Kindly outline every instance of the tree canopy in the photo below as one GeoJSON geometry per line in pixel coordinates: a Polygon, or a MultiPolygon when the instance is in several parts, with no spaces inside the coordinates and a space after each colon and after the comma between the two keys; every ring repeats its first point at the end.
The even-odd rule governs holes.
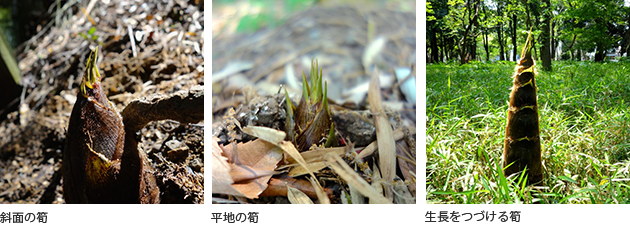
{"type": "Polygon", "coordinates": [[[591,0],[587,1],[573,0],[428,0],[426,4],[427,14],[427,61],[433,63],[454,61],[463,64],[473,61],[495,61],[504,60],[517,61],[519,48],[524,43],[528,33],[531,29],[534,42],[534,57],[542,62],[543,69],[551,70],[551,60],[587,60],[598,61],[627,56],[630,45],[630,6],[625,5],[624,0],[591,0]]]}

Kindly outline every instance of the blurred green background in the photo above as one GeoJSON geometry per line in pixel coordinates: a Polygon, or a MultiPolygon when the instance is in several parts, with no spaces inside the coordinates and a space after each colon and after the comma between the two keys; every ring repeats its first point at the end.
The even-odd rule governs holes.
{"type": "Polygon", "coordinates": [[[212,25],[213,38],[221,34],[226,33],[230,34],[235,33],[251,33],[259,30],[263,28],[274,28],[284,23],[286,18],[292,14],[305,10],[315,5],[326,6],[351,5],[366,7],[384,7],[391,8],[403,11],[415,12],[416,2],[407,0],[219,0],[217,1],[212,1],[213,6],[212,25]]]}
{"type": "MultiPolygon", "coordinates": [[[[15,48],[20,44],[33,36],[44,26],[44,24],[51,15],[49,9],[53,3],[63,4],[67,1],[43,0],[0,0],[0,28],[11,47],[15,48]]],[[[52,13],[55,9],[50,9],[52,13]]]]}

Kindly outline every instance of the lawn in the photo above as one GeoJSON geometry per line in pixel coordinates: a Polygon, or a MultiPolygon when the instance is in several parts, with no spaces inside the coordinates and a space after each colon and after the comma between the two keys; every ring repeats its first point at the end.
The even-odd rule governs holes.
{"type": "Polygon", "coordinates": [[[553,72],[540,71],[540,64],[536,65],[541,139],[544,174],[543,186],[533,187],[524,185],[525,179],[520,175],[505,177],[502,173],[502,156],[509,96],[515,62],[502,62],[490,64],[473,63],[460,66],[453,64],[426,65],[427,102],[426,138],[427,154],[427,203],[630,203],[630,109],[630,62],[606,62],[602,63],[563,61],[553,62],[553,72]]]}

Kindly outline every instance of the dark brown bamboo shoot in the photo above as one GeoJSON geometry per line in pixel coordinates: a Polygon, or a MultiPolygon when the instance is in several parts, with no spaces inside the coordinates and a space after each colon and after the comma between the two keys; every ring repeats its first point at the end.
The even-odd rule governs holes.
{"type": "Polygon", "coordinates": [[[108,99],[102,89],[101,78],[96,64],[97,54],[96,50],[90,54],[77,98],[70,117],[63,154],[63,192],[66,203],[160,203],[159,192],[151,166],[145,156],[139,153],[134,132],[126,131],[122,118],[108,99]]]}
{"type": "Polygon", "coordinates": [[[532,57],[532,41],[530,32],[526,43],[515,71],[512,91],[510,95],[510,99],[507,119],[505,145],[504,144],[503,161],[504,173],[506,177],[513,174],[527,170],[527,185],[542,185],[543,174],[541,156],[541,148],[539,134],[539,122],[537,100],[537,89],[535,81],[534,61],[532,57]]]}
{"type": "Polygon", "coordinates": [[[309,149],[314,145],[319,145],[328,143],[327,147],[331,145],[337,140],[330,140],[335,137],[330,135],[330,129],[334,131],[334,127],[327,97],[327,84],[322,85],[322,69],[319,68],[317,61],[312,60],[311,67],[311,83],[310,87],[303,72],[303,95],[297,107],[294,107],[285,90],[286,101],[287,119],[285,128],[288,135],[287,139],[293,141],[299,151],[305,151],[309,149]],[[328,135],[329,139],[328,141],[324,138],[328,135]]]}

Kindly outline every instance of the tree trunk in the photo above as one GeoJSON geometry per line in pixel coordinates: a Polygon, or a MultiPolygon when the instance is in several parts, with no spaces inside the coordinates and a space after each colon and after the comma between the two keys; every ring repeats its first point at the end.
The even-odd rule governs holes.
{"type": "Polygon", "coordinates": [[[547,71],[551,71],[551,62],[550,45],[551,13],[550,8],[551,8],[550,4],[550,0],[543,0],[543,4],[546,4],[546,9],[547,10],[543,9],[543,20],[542,29],[540,37],[541,42],[540,51],[541,58],[543,70],[547,71]]]}
{"type": "MultiPolygon", "coordinates": [[[[505,61],[505,53],[502,35],[503,26],[501,22],[499,22],[497,28],[497,34],[499,45],[499,59],[503,61],[504,59],[505,61]]],[[[497,2],[497,13],[498,15],[502,15],[502,7],[501,3],[497,2]]]]}
{"type": "Polygon", "coordinates": [[[497,28],[497,32],[499,45],[500,46],[499,49],[500,53],[499,54],[499,58],[501,61],[505,60],[505,54],[503,41],[502,34],[502,25],[500,22],[497,28]]]}
{"type": "Polygon", "coordinates": [[[572,49],[575,43],[577,35],[574,35],[571,43],[568,47],[567,50],[570,52],[571,56],[571,60],[575,60],[575,55],[573,49],[572,49]]]}
{"type": "MultiPolygon", "coordinates": [[[[489,60],[489,45],[487,28],[484,27],[483,29],[482,36],[483,44],[486,55],[485,61],[488,62],[489,60]]],[[[482,4],[482,8],[484,15],[484,21],[487,21],[486,7],[485,4],[482,4]]]]}
{"type": "Polygon", "coordinates": [[[444,62],[445,53],[446,47],[446,42],[444,42],[444,33],[443,35],[440,31],[440,39],[439,37],[440,44],[438,44],[440,47],[440,61],[443,62],[444,62]]]}
{"type": "MultiPolygon", "coordinates": [[[[625,34],[624,35],[624,39],[623,39],[620,51],[620,57],[623,56],[624,53],[629,53],[628,50],[628,49],[630,46],[630,29],[627,29],[625,34]]],[[[630,12],[629,10],[626,20],[628,21],[626,21],[627,25],[630,25],[630,12]]]]}
{"type": "Polygon", "coordinates": [[[594,61],[596,62],[600,62],[604,60],[605,54],[605,49],[600,46],[597,46],[596,48],[597,50],[595,54],[594,61]]]}
{"type": "Polygon", "coordinates": [[[477,42],[475,37],[473,37],[469,47],[470,59],[468,60],[477,60],[477,52],[476,50],[477,42]]]}
{"type": "Polygon", "coordinates": [[[513,51],[513,55],[512,59],[513,61],[517,61],[516,55],[517,55],[517,15],[515,12],[512,16],[512,39],[513,51]]]}
{"type": "MultiPolygon", "coordinates": [[[[471,58],[470,60],[477,60],[477,38],[479,34],[479,33],[472,32],[473,35],[471,37],[469,50],[471,58]]],[[[474,26],[475,30],[479,30],[480,26],[479,27],[479,22],[478,17],[474,17],[472,22],[470,23],[474,26]]],[[[481,1],[480,1],[476,3],[477,13],[479,10],[479,6],[481,1]]]]}
{"type": "Polygon", "coordinates": [[[551,58],[552,60],[556,60],[556,54],[557,44],[555,41],[555,30],[556,20],[553,20],[551,26],[551,31],[550,29],[551,35],[550,39],[551,49],[551,58]]]}
{"type": "MultiPolygon", "coordinates": [[[[529,3],[527,4],[525,4],[526,14],[526,23],[528,29],[533,30],[532,20],[531,17],[532,11],[529,3]]],[[[532,46],[533,58],[534,60],[537,59],[536,50],[535,43],[536,45],[535,36],[533,36],[532,39],[532,46]]]]}
{"type": "Polygon", "coordinates": [[[435,27],[435,22],[431,22],[429,26],[430,29],[429,34],[430,49],[431,49],[430,63],[434,63],[438,62],[439,58],[437,40],[437,36],[436,34],[437,30],[435,27]]]}
{"type": "Polygon", "coordinates": [[[484,47],[486,54],[486,62],[490,61],[489,60],[489,46],[488,35],[487,30],[484,29],[483,37],[483,41],[484,47]]]}
{"type": "Polygon", "coordinates": [[[469,40],[469,35],[474,34],[473,30],[475,23],[473,23],[477,20],[479,13],[479,2],[476,2],[476,0],[471,1],[467,1],[467,7],[468,13],[469,23],[466,27],[458,43],[460,62],[461,65],[465,64],[469,61],[468,59],[470,55],[468,49],[470,45],[469,40]]]}

